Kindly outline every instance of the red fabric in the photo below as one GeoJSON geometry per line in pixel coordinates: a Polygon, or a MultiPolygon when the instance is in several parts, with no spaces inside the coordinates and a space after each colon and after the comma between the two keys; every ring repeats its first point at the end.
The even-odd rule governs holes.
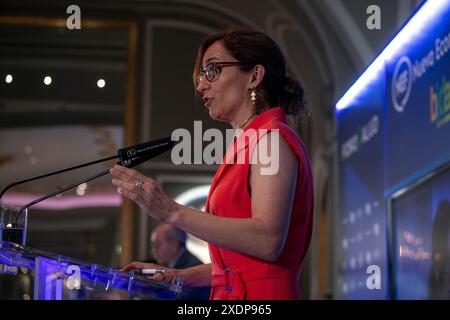
{"type": "MultiPolygon", "coordinates": [[[[285,112],[278,106],[268,110],[253,120],[245,130],[254,129],[258,132],[276,129],[287,142],[292,149],[298,160],[298,175],[295,195],[287,239],[284,247],[277,261],[269,262],[253,257],[228,250],[210,244],[209,247],[212,264],[212,282],[211,299],[299,299],[300,295],[298,286],[301,264],[304,258],[311,238],[313,218],[313,185],[311,168],[306,149],[300,138],[286,123],[285,112]]],[[[247,187],[250,161],[236,163],[239,156],[243,154],[250,155],[262,134],[250,140],[246,139],[245,147],[237,153],[235,149],[245,145],[240,144],[246,135],[240,135],[229,147],[223,163],[219,168],[214,178],[206,203],[206,212],[222,217],[247,218],[252,217],[251,200],[247,187]],[[236,159],[234,164],[226,163],[225,159],[236,159]]]]}

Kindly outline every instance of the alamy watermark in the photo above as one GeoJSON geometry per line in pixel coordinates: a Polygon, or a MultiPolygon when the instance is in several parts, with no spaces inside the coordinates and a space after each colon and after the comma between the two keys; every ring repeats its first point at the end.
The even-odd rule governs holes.
{"type": "Polygon", "coordinates": [[[371,5],[367,7],[366,12],[366,13],[371,15],[366,19],[366,25],[369,30],[373,30],[375,29],[380,30],[381,28],[381,10],[379,6],[377,5],[371,5]]]}
{"type": "Polygon", "coordinates": [[[181,128],[174,130],[171,136],[172,141],[178,142],[173,148],[171,154],[171,159],[173,163],[177,165],[184,164],[254,164],[258,163],[261,164],[261,175],[273,175],[277,173],[279,169],[279,151],[280,135],[278,129],[260,129],[256,130],[251,128],[245,130],[239,129],[235,130],[231,129],[226,129],[225,138],[220,130],[212,128],[202,131],[202,121],[194,121],[194,136],[186,129],[181,128]],[[227,151],[224,156],[224,144],[229,146],[227,151]],[[211,142],[204,148],[202,148],[204,142],[211,142]],[[192,154],[195,160],[192,163],[192,154]]]}
{"type": "Polygon", "coordinates": [[[379,266],[377,265],[369,265],[366,270],[366,273],[371,275],[367,278],[366,283],[366,285],[369,290],[376,290],[374,289],[380,290],[381,288],[381,270],[379,266]]]}
{"type": "Polygon", "coordinates": [[[66,283],[66,287],[70,290],[79,290],[81,287],[81,274],[80,267],[75,265],[69,265],[66,270],[66,274],[71,275],[67,278],[66,283]]]}
{"type": "Polygon", "coordinates": [[[67,18],[66,23],[66,25],[69,30],[72,30],[77,29],[77,30],[81,29],[81,10],[79,6],[77,5],[69,5],[66,10],[66,13],[71,15],[67,18]]]}

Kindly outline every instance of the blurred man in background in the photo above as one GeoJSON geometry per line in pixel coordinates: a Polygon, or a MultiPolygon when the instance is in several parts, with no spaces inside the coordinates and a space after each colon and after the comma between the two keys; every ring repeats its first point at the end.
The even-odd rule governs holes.
{"type": "MultiPolygon", "coordinates": [[[[186,248],[186,240],[187,236],[185,232],[168,224],[160,224],[152,231],[150,239],[151,253],[154,258],[156,263],[162,266],[178,269],[182,269],[202,264],[203,263],[186,248]]],[[[178,299],[189,300],[205,300],[209,299],[210,293],[210,287],[202,288],[183,288],[183,289],[178,299]]]]}

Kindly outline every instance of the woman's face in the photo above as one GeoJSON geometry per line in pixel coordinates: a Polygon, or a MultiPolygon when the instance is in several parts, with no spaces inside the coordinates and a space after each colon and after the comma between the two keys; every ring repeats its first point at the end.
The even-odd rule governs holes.
{"type": "MultiPolygon", "coordinates": [[[[238,111],[251,105],[250,99],[248,94],[249,86],[252,74],[248,72],[241,71],[239,66],[233,66],[219,67],[220,73],[218,77],[211,82],[207,80],[205,76],[202,76],[197,85],[197,90],[201,96],[205,106],[209,111],[210,116],[214,119],[227,122],[231,122],[235,118],[238,111]]],[[[221,41],[216,41],[205,51],[202,61],[202,69],[210,62],[238,62],[224,47],[221,41]]]]}

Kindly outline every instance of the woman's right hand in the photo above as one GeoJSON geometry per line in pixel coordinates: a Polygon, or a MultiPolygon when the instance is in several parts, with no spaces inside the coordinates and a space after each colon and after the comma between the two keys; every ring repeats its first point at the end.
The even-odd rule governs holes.
{"type": "Polygon", "coordinates": [[[148,263],[135,261],[122,268],[121,271],[128,272],[132,271],[134,269],[161,269],[165,271],[162,273],[157,273],[151,276],[148,276],[150,279],[165,282],[171,283],[173,279],[177,276],[180,276],[179,271],[181,270],[166,267],[152,263],[148,263]]]}

